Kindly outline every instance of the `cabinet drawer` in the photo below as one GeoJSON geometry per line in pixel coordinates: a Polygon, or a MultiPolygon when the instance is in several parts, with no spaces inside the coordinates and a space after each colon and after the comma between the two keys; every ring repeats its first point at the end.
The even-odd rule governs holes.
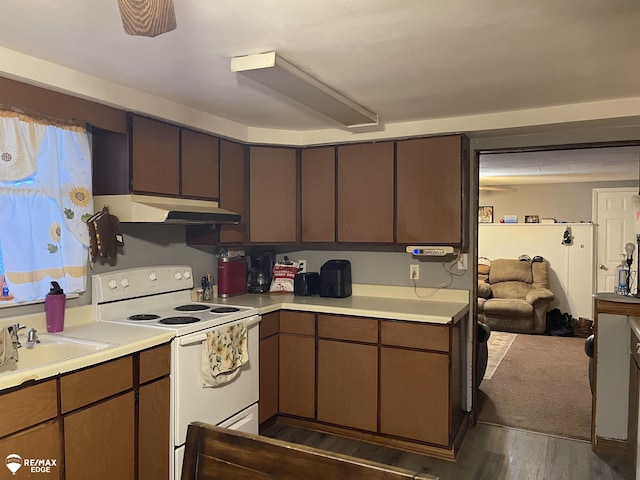
{"type": "Polygon", "coordinates": [[[129,356],[75,373],[60,378],[61,395],[61,406],[62,414],[132,388],[133,384],[133,376],[132,357],[129,356]]]}
{"type": "Polygon", "coordinates": [[[3,420],[0,424],[0,436],[4,436],[25,428],[53,418],[57,415],[57,393],[55,381],[49,381],[44,383],[23,388],[0,396],[0,411],[3,412],[3,420]]]}
{"type": "Polygon", "coordinates": [[[381,343],[385,345],[408,347],[447,352],[449,351],[449,327],[431,324],[427,325],[413,322],[403,322],[381,321],[381,343]]]}
{"type": "Polygon", "coordinates": [[[370,319],[346,316],[326,315],[318,315],[318,337],[364,342],[369,343],[378,343],[378,321],[374,319],[370,319]]]}
{"type": "Polygon", "coordinates": [[[294,333],[306,335],[315,335],[315,314],[311,313],[305,313],[290,311],[281,311],[279,315],[280,319],[280,333],[294,333]]]}
{"type": "Polygon", "coordinates": [[[164,345],[140,353],[140,376],[139,383],[145,383],[154,379],[170,374],[171,362],[171,350],[170,345],[164,345]]]}
{"type": "Polygon", "coordinates": [[[260,339],[265,338],[278,333],[279,329],[279,312],[276,312],[263,315],[261,321],[259,328],[260,334],[260,339]]]}

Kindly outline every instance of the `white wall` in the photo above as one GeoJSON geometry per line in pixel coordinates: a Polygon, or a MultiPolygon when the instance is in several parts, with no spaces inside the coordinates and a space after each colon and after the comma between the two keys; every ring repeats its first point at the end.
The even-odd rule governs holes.
{"type": "Polygon", "coordinates": [[[478,204],[494,206],[494,222],[498,222],[504,215],[517,214],[520,222],[524,222],[524,215],[539,215],[539,217],[551,217],[563,222],[592,222],[592,192],[593,188],[638,187],[638,181],[621,181],[619,182],[601,182],[550,184],[520,185],[512,185],[517,190],[513,192],[489,191],[480,191],[478,204]]]}

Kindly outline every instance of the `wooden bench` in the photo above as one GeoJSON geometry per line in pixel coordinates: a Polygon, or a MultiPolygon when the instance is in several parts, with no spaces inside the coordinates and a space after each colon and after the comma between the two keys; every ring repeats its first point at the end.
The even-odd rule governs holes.
{"type": "Polygon", "coordinates": [[[195,421],[188,428],[181,480],[211,480],[215,479],[234,480],[264,479],[295,480],[360,479],[367,480],[438,479],[432,475],[419,474],[389,466],[265,437],[226,429],[195,421]]]}

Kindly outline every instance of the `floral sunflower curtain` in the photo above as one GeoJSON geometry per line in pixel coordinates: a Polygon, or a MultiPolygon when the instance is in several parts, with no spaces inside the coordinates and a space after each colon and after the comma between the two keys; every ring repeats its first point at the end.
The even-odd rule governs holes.
{"type": "Polygon", "coordinates": [[[0,300],[20,302],[42,299],[50,289],[50,282],[56,280],[67,293],[83,292],[86,288],[89,237],[85,221],[92,213],[93,207],[91,188],[91,155],[88,135],[84,127],[51,120],[0,108],[0,276],[4,276],[8,293],[5,289],[0,300]]]}

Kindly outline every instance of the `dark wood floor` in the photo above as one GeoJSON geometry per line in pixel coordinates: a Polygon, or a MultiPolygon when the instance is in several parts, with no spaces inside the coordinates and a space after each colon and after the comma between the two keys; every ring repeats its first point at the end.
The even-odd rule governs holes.
{"type": "Polygon", "coordinates": [[[504,479],[577,480],[599,479],[610,480],[629,480],[634,479],[630,463],[622,457],[597,455],[592,452],[590,443],[503,427],[479,423],[468,432],[457,462],[451,462],[313,431],[281,424],[276,424],[264,432],[266,436],[399,467],[418,473],[428,473],[444,480],[500,480],[504,479]]]}

